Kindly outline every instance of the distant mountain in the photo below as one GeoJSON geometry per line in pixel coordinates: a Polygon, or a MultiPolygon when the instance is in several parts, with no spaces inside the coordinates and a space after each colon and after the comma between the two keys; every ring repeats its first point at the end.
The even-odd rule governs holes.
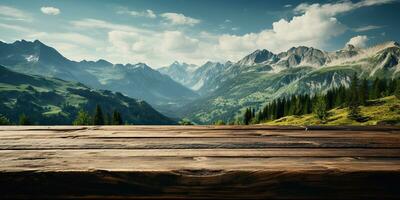
{"type": "Polygon", "coordinates": [[[104,60],[75,62],[64,57],[54,49],[45,45],[37,40],[33,42],[23,40],[9,44],[0,42],[0,64],[5,66],[10,69],[19,72],[53,77],[80,82],[94,88],[111,90],[121,92],[131,97],[143,99],[154,105],[159,105],[182,104],[191,100],[197,97],[195,93],[176,82],[169,77],[164,75],[142,63],[134,64],[113,64],[104,60]]]}
{"type": "Polygon", "coordinates": [[[146,102],[130,98],[119,93],[115,93],[105,90],[94,90],[80,83],[66,81],[56,78],[48,78],[36,75],[28,75],[12,71],[0,65],[0,113],[8,118],[15,123],[18,121],[18,116],[23,113],[30,117],[34,122],[41,124],[71,124],[79,110],[82,109],[92,112],[97,104],[100,104],[104,113],[111,113],[114,109],[120,112],[124,121],[131,124],[175,124],[175,122],[156,111],[146,102]]]}
{"type": "Polygon", "coordinates": [[[215,84],[215,77],[223,72],[226,66],[228,66],[232,63],[228,62],[226,64],[222,64],[217,62],[211,62],[209,61],[204,64],[200,66],[185,64],[187,63],[181,63],[175,62],[168,67],[164,67],[159,69],[160,72],[169,76],[176,81],[193,90],[202,95],[208,94],[215,90],[218,86],[218,84],[215,84]]]}
{"type": "Polygon", "coordinates": [[[175,62],[168,66],[157,69],[163,74],[165,74],[169,76],[174,80],[180,83],[185,86],[186,86],[190,83],[194,73],[198,67],[197,65],[184,63],[180,63],[176,61],[175,62]]]}
{"type": "MultiPolygon", "coordinates": [[[[213,74],[213,81],[208,81],[207,87],[212,88],[216,89],[206,95],[204,95],[187,106],[180,109],[180,114],[189,118],[198,123],[210,123],[218,119],[231,120],[245,107],[251,106],[256,108],[276,98],[293,94],[298,94],[323,92],[331,88],[349,84],[351,76],[355,73],[362,77],[373,79],[377,77],[392,78],[400,76],[400,47],[398,43],[394,42],[388,42],[372,47],[363,49],[357,48],[351,45],[334,52],[327,52],[313,48],[301,46],[292,48],[285,52],[274,54],[266,50],[258,50],[252,53],[235,63],[230,63],[224,66],[221,71],[217,70],[219,74],[213,74]]],[[[202,86],[199,91],[203,90],[202,86]]]]}
{"type": "Polygon", "coordinates": [[[109,90],[121,92],[131,97],[135,97],[143,99],[156,106],[163,105],[169,106],[179,104],[177,105],[183,104],[197,97],[197,94],[173,80],[169,76],[162,74],[143,63],[131,64],[121,65],[123,64],[113,64],[103,60],[99,60],[97,61],[81,61],[78,65],[82,70],[94,75],[100,83],[102,87],[109,90]]]}

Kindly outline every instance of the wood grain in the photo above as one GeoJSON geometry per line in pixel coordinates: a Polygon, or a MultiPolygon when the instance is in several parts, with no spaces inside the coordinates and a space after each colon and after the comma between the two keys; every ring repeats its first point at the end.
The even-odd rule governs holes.
{"type": "Polygon", "coordinates": [[[398,186],[400,179],[400,127],[317,127],[227,126],[90,126],[86,127],[68,126],[0,126],[0,198],[103,198],[107,199],[156,198],[175,198],[270,199],[398,199],[400,192],[398,186]]]}

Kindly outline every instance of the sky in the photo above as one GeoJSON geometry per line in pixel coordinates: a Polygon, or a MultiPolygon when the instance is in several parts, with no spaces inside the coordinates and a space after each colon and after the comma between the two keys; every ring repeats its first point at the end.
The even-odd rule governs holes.
{"type": "Polygon", "coordinates": [[[400,0],[344,0],[338,1],[256,0],[112,0],[0,0],[0,40],[9,43],[23,39],[32,41],[37,39],[56,49],[67,58],[78,61],[105,59],[114,63],[134,63],[143,62],[154,68],[166,66],[176,61],[200,65],[208,61],[236,61],[257,49],[266,49],[275,53],[285,51],[294,46],[308,46],[330,51],[341,49],[348,43],[360,47],[365,47],[391,40],[400,41],[400,27],[397,21],[400,17],[400,0]]]}

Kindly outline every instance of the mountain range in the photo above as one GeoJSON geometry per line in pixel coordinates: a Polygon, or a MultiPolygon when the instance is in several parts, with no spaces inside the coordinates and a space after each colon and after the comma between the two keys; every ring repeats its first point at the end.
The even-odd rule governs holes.
{"type": "MultiPolygon", "coordinates": [[[[400,47],[398,43],[391,41],[367,48],[357,48],[352,45],[348,45],[343,49],[332,52],[323,51],[315,48],[302,46],[290,48],[288,51],[275,54],[267,50],[257,50],[235,63],[213,63],[214,73],[205,74],[199,79],[192,80],[207,80],[208,83],[194,89],[192,84],[185,84],[203,95],[188,105],[179,109],[180,115],[191,119],[198,123],[210,123],[219,119],[228,121],[235,120],[234,117],[241,113],[241,109],[250,106],[254,108],[258,108],[276,98],[297,94],[323,92],[333,87],[348,86],[352,75],[356,73],[361,77],[370,79],[379,78],[394,78],[400,76],[400,47]]],[[[191,76],[195,77],[202,72],[202,68],[210,65],[209,62],[197,68],[191,76]]],[[[174,75],[168,74],[174,79],[174,75]]]]}
{"type": "Polygon", "coordinates": [[[275,98],[298,94],[323,92],[333,87],[348,86],[352,75],[356,73],[360,76],[371,80],[377,77],[391,78],[400,77],[400,47],[398,43],[390,41],[367,48],[358,48],[350,44],[337,51],[329,52],[306,46],[293,47],[284,52],[274,53],[265,49],[255,51],[236,62],[219,63],[210,61],[200,66],[185,63],[175,62],[168,66],[155,70],[143,63],[131,64],[113,64],[105,60],[76,62],[67,59],[54,49],[38,41],[30,42],[22,40],[10,44],[0,43],[0,64],[18,72],[61,78],[67,80],[80,82],[96,89],[105,89],[120,92],[130,97],[142,99],[148,102],[157,109],[174,117],[185,117],[201,124],[208,124],[220,119],[227,121],[231,121],[241,114],[243,108],[248,107],[259,108],[275,98]]]}
{"type": "Polygon", "coordinates": [[[97,89],[105,89],[120,92],[131,97],[142,99],[153,105],[180,104],[187,102],[197,97],[196,93],[172,80],[169,76],[164,75],[143,63],[131,64],[113,64],[105,60],[91,61],[84,60],[79,62],[72,61],[66,58],[53,48],[48,46],[37,40],[33,42],[22,40],[9,44],[0,42],[0,64],[17,72],[60,78],[65,80],[76,81],[97,89]]]}

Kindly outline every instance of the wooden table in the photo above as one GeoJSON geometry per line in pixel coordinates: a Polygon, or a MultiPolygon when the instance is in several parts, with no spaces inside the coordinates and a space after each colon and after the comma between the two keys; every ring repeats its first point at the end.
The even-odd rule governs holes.
{"type": "Polygon", "coordinates": [[[299,127],[243,126],[111,126],[95,127],[59,126],[2,126],[0,130],[0,198],[113,198],[117,199],[136,198],[232,198],[240,199],[259,198],[286,199],[336,199],[340,198],[363,199],[400,199],[400,127],[299,127]]]}

